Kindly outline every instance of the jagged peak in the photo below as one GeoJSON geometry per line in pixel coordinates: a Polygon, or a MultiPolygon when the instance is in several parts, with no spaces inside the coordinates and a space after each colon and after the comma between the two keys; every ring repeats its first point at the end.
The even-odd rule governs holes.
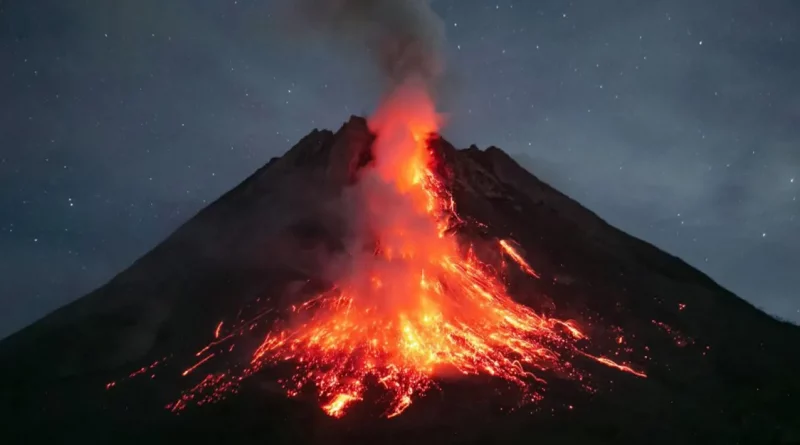
{"type": "Polygon", "coordinates": [[[348,120],[345,124],[343,124],[342,128],[347,127],[351,127],[363,129],[369,131],[368,126],[368,122],[367,118],[361,116],[355,115],[351,115],[348,120]]]}

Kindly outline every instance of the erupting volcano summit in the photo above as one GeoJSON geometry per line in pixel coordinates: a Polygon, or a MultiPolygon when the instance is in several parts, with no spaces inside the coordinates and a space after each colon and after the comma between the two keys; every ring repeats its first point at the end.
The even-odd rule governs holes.
{"type": "MultiPolygon", "coordinates": [[[[572,321],[549,317],[513,300],[503,283],[508,267],[515,267],[536,279],[541,278],[508,238],[488,238],[478,247],[472,239],[459,242],[458,235],[466,226],[481,227],[481,222],[463,220],[451,193],[451,171],[434,145],[437,117],[432,106],[420,89],[400,88],[385,104],[371,123],[377,138],[364,151],[370,160],[353,173],[352,184],[342,192],[352,214],[340,216],[347,230],[345,249],[332,255],[323,266],[330,280],[325,291],[298,300],[290,309],[287,327],[271,328],[242,369],[210,373],[168,408],[178,412],[197,399],[202,402],[213,401],[235,390],[240,381],[265,367],[288,361],[296,366],[291,376],[281,379],[289,396],[300,396],[306,387],[315,389],[326,414],[340,418],[351,404],[363,400],[370,382],[388,394],[387,418],[398,416],[434,385],[434,378],[443,372],[496,377],[519,386],[523,401],[535,402],[546,382],[537,374],[544,372],[582,381],[587,377],[574,366],[573,360],[584,357],[640,377],[647,375],[611,358],[586,352],[580,343],[588,343],[586,334],[572,321]],[[483,262],[475,249],[489,244],[513,264],[483,262]]],[[[206,363],[233,350],[239,337],[261,323],[248,317],[219,321],[212,342],[196,353],[196,360],[182,375],[203,371],[206,363]]],[[[265,310],[275,310],[274,305],[265,304],[265,310]]]]}
{"type": "Polygon", "coordinates": [[[798,398],[800,359],[791,352],[800,339],[800,329],[763,314],[678,259],[621,232],[540,181],[498,148],[457,150],[438,135],[440,121],[424,90],[406,85],[396,89],[370,121],[355,116],[336,133],[316,130],[189,221],[160,245],[101,288],[0,343],[2,387],[4,422],[15,439],[88,443],[170,443],[193,440],[233,443],[557,443],[731,443],[769,440],[784,444],[800,438],[798,398]]]}

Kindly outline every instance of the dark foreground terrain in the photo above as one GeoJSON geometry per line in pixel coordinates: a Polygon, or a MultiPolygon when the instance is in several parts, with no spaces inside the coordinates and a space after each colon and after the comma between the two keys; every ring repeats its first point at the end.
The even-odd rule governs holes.
{"type": "Polygon", "coordinates": [[[353,118],[336,133],[315,130],[282,157],[275,159],[189,221],[161,244],[101,288],[0,342],[0,437],[3,443],[124,443],[401,444],[484,443],[555,444],[656,443],[671,444],[800,443],[800,328],[766,315],[677,258],[620,231],[538,179],[497,148],[456,150],[441,138],[433,141],[462,218],[487,225],[468,224],[460,229],[466,239],[514,237],[543,278],[531,289],[530,281],[509,277],[510,290],[519,301],[562,318],[574,319],[589,332],[595,351],[610,350],[622,335],[631,352],[628,359],[649,375],[643,379],[591,362],[575,364],[591,371],[596,392],[590,393],[551,378],[542,403],[510,411],[515,402],[495,395],[496,383],[477,378],[447,381],[396,419],[382,419],[364,402],[339,421],[323,415],[315,400],[285,398],[268,372],[245,381],[239,393],[219,403],[189,408],[177,415],[163,408],[190,384],[180,374],[198,348],[206,343],[218,320],[261,298],[260,304],[285,304],[280,297],[315,276],[317,256],[308,253],[336,245],[337,209],[331,207],[359,167],[369,162],[371,137],[363,119],[353,118]],[[165,357],[168,361],[127,381],[124,376],[165,357]]]}

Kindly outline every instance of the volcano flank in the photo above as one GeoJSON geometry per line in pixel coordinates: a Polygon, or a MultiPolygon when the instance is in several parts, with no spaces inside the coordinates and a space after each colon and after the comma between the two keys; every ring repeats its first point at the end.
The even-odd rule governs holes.
{"type": "Polygon", "coordinates": [[[412,126],[404,156],[375,151],[389,142],[364,119],[353,117],[336,132],[314,130],[280,158],[276,158],[202,211],[106,285],[0,342],[3,437],[14,443],[348,443],[665,443],[800,443],[800,327],[772,319],[679,259],[614,228],[588,210],[535,177],[497,147],[456,149],[431,128],[412,126]]]}

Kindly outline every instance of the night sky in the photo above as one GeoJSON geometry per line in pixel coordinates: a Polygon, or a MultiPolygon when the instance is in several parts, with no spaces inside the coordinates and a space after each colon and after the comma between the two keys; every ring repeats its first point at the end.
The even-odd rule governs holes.
{"type": "MultiPolygon", "coordinates": [[[[784,319],[800,322],[800,26],[800,3],[789,0],[642,1],[638,0],[510,1],[434,0],[433,6],[446,25],[447,82],[439,107],[450,115],[443,135],[456,145],[496,145],[517,156],[531,171],[622,229],[686,260],[753,304],[784,319]]],[[[336,129],[352,114],[368,114],[377,104],[380,82],[361,51],[334,46],[288,24],[273,0],[155,0],[115,1],[12,0],[0,3],[0,327],[2,337],[99,286],[157,244],[191,216],[314,128],[336,129]]]]}

